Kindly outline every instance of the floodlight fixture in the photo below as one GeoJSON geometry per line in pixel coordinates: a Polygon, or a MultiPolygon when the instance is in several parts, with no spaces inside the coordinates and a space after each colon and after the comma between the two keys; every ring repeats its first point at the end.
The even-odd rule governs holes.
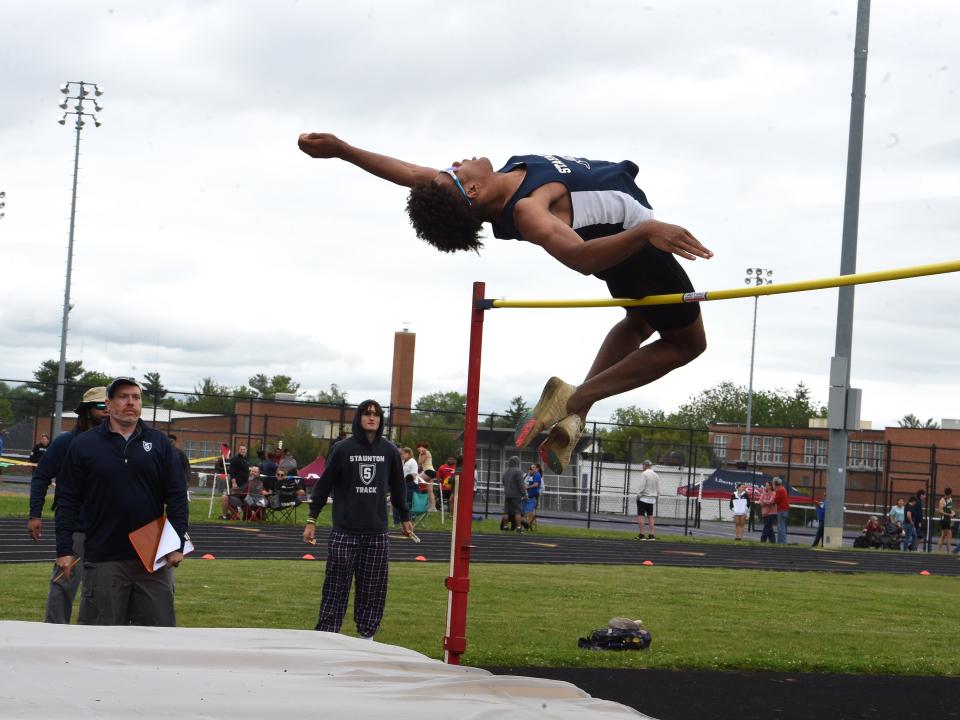
{"type": "Polygon", "coordinates": [[[95,112],[100,112],[103,110],[103,106],[96,100],[94,100],[94,108],[95,112]]]}
{"type": "Polygon", "coordinates": [[[66,95],[69,94],[70,90],[69,88],[69,84],[66,83],[60,86],[60,92],[66,95]]]}
{"type": "MultiPolygon", "coordinates": [[[[758,296],[754,296],[754,305],[748,392],[748,398],[745,436],[741,441],[741,459],[754,463],[756,459],[756,445],[751,439],[753,392],[753,384],[758,304],[758,296]]],[[[746,286],[754,285],[759,286],[772,284],[773,270],[759,267],[750,267],[745,270],[746,277],[744,279],[746,286]]]]}
{"type": "Polygon", "coordinates": [[[99,97],[103,95],[105,91],[102,87],[97,84],[93,84],[94,90],[94,92],[95,96],[99,97]]]}
{"type": "Polygon", "coordinates": [[[58,124],[65,125],[67,113],[64,113],[62,117],[58,120],[58,124]]]}

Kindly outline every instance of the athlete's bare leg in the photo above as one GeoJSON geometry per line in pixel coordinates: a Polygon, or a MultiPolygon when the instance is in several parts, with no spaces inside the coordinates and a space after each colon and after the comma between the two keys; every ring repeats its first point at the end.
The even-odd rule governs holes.
{"type": "Polygon", "coordinates": [[[706,339],[701,315],[686,328],[660,331],[658,339],[646,345],[641,344],[655,332],[638,312],[627,309],[627,316],[610,330],[603,343],[586,378],[567,402],[568,411],[584,420],[594,402],[643,386],[688,363],[701,354],[706,349],[706,339]]]}

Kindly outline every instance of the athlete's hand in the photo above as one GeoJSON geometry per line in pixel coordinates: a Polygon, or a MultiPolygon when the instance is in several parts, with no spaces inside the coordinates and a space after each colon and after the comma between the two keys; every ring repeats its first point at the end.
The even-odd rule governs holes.
{"type": "Polygon", "coordinates": [[[165,556],[168,565],[172,567],[178,567],[182,561],[184,556],[180,551],[172,551],[165,556]]]}
{"type": "Polygon", "coordinates": [[[339,152],[343,144],[341,140],[331,133],[304,133],[299,136],[298,145],[303,152],[314,158],[331,158],[338,157],[339,152]]]}
{"type": "Polygon", "coordinates": [[[305,527],[303,533],[303,541],[308,544],[315,545],[316,543],[315,532],[316,534],[314,523],[307,523],[305,527]]]}
{"type": "Polygon", "coordinates": [[[31,518],[28,520],[27,529],[28,533],[34,541],[38,541],[42,535],[42,528],[43,524],[41,518],[31,518]]]}
{"type": "Polygon", "coordinates": [[[675,225],[654,220],[644,222],[648,235],[648,242],[658,249],[675,254],[689,260],[694,260],[698,257],[709,259],[714,253],[705,247],[685,228],[675,225]]]}

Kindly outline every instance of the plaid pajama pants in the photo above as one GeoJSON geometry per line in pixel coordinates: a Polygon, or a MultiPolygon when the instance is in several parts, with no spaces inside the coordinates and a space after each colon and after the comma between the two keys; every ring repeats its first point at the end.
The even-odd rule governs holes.
{"type": "Polygon", "coordinates": [[[370,638],[377,632],[384,612],[388,581],[388,553],[389,541],[386,533],[366,535],[340,532],[332,530],[328,542],[328,554],[319,615],[315,630],[338,633],[346,612],[352,581],[356,578],[354,617],[358,633],[361,637],[370,638]]]}

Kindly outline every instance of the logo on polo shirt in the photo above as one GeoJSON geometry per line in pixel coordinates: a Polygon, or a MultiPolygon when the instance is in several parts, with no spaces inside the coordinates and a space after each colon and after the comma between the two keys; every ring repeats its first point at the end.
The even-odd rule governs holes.
{"type": "Polygon", "coordinates": [[[145,452],[150,452],[152,448],[152,442],[142,441],[142,445],[145,452]]]}

